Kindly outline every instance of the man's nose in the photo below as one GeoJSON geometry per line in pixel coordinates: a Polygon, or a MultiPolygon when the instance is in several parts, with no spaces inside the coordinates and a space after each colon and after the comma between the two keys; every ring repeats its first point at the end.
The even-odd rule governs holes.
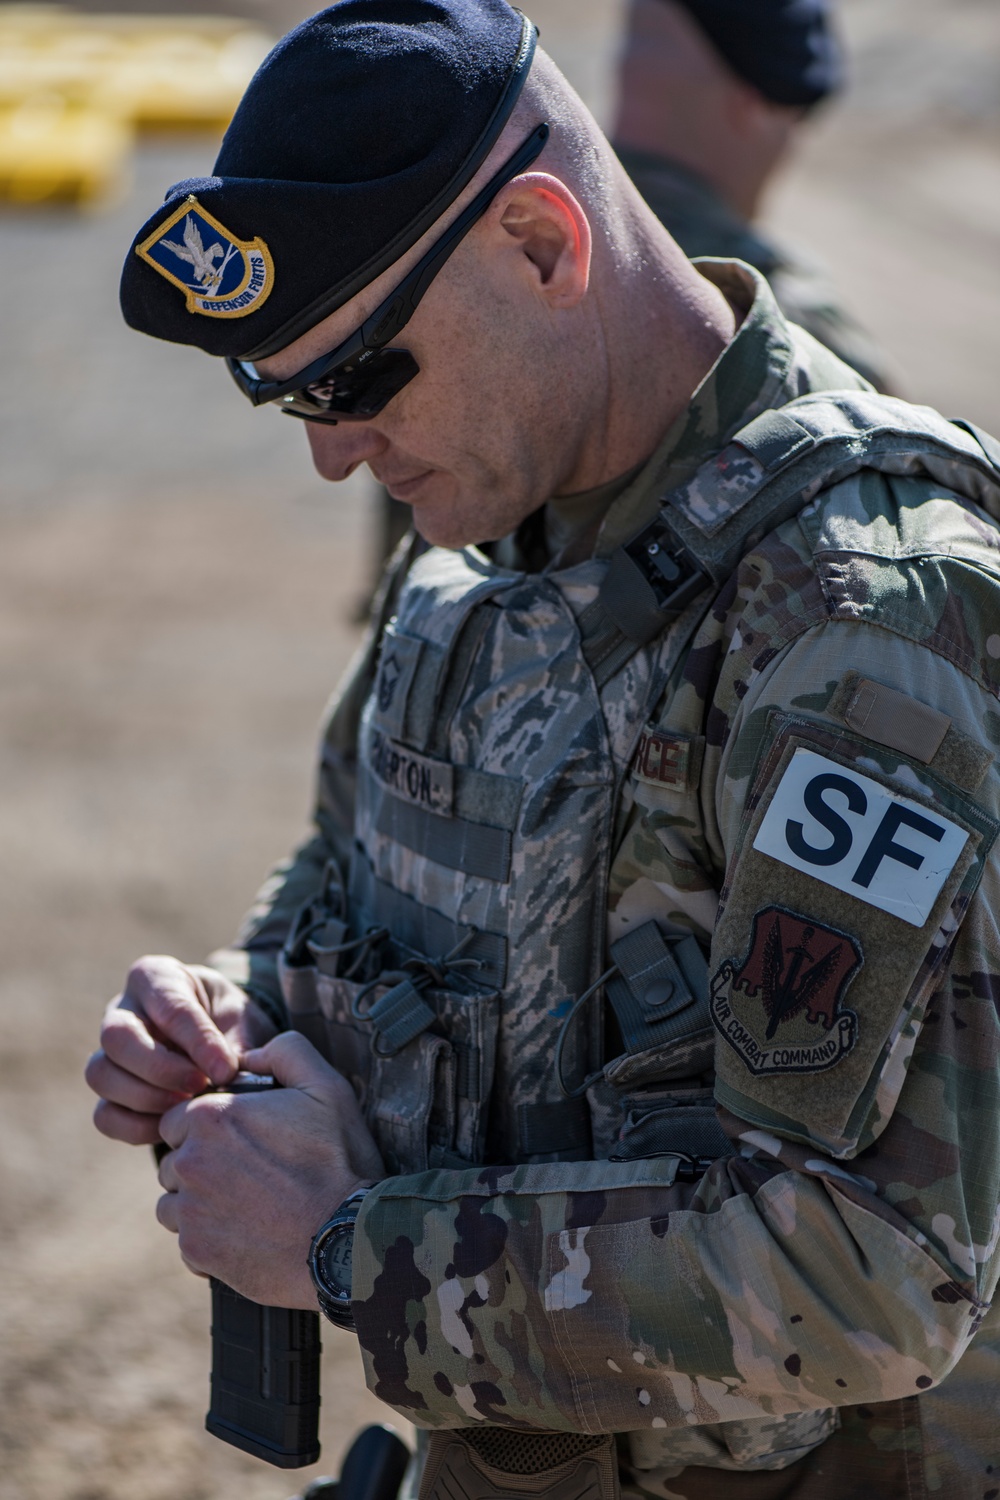
{"type": "Polygon", "coordinates": [[[306,425],[314,466],[321,476],[329,481],[338,482],[346,479],[357,467],[382,453],[387,445],[387,439],[369,422],[340,422],[336,424],[309,422],[306,425]]]}

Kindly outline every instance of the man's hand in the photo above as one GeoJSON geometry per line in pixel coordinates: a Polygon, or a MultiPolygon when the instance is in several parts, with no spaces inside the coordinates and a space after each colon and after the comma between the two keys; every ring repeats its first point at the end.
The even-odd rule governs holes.
{"type": "Polygon", "coordinates": [[[166,1192],[157,1203],[157,1218],[178,1236],[182,1259],[195,1274],[215,1276],[243,1295],[263,1304],[316,1310],[316,1295],[307,1267],[308,1246],[317,1229],[350,1193],[384,1177],[384,1167],[350,1084],[299,1034],[288,1032],[242,1057],[241,1065],[256,1073],[270,1073],[285,1087],[267,1092],[231,1095],[213,1092],[174,1106],[160,1120],[161,1137],[173,1148],[160,1164],[160,1181],[166,1192]]]}
{"type": "Polygon", "coordinates": [[[87,1083],[101,1098],[93,1113],[96,1126],[105,1135],[132,1144],[152,1144],[160,1139],[160,1116],[181,1101],[202,1093],[208,1086],[226,1084],[238,1070],[241,1051],[264,1043],[276,1033],[273,1023],[243,990],[210,968],[186,965],[171,957],[156,956],[140,959],[129,972],[124,991],[107,1007],[101,1031],[101,1048],[90,1057],[85,1072],[87,1083]]]}

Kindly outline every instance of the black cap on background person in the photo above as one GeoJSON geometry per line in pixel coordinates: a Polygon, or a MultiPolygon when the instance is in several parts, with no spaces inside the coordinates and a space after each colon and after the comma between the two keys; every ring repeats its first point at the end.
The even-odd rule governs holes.
{"type": "Polygon", "coordinates": [[[843,54],[831,21],[829,0],[679,0],[733,70],[774,104],[805,107],[813,106],[840,87],[843,81],[843,54]]]}
{"type": "Polygon", "coordinates": [[[764,195],[803,130],[810,110],[843,85],[845,68],[832,5],[826,0],[629,0],[619,74],[618,105],[611,138],[623,164],[650,207],[688,255],[743,259],[766,275],[783,311],[883,391],[898,385],[881,352],[844,306],[825,266],[796,247],[779,240],[757,221],[764,195]]]}
{"type": "Polygon", "coordinates": [[[212,176],[176,183],[137,234],[124,265],[120,296],[126,322],[140,331],[216,354],[260,359],[289,344],[346,302],[409,249],[461,193],[489,155],[514,107],[533,57],[536,33],[531,23],[502,0],[341,0],[295,28],[275,46],[248,87],[221,146],[212,176]]]}

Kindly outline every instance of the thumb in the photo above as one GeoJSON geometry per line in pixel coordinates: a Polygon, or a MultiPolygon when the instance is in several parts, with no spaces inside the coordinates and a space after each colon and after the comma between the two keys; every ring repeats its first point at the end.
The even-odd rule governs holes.
{"type": "Polygon", "coordinates": [[[315,1047],[302,1035],[294,1031],[285,1031],[263,1046],[249,1050],[241,1055],[241,1065],[250,1072],[257,1074],[271,1074],[280,1085],[289,1088],[297,1088],[311,1094],[329,1091],[331,1084],[336,1086],[343,1081],[340,1074],[328,1064],[315,1047]]]}

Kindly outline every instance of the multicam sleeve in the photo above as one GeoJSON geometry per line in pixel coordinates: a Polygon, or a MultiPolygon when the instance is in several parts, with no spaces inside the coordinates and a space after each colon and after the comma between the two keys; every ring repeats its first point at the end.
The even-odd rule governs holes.
{"type": "Polygon", "coordinates": [[[737,1153],[714,1163],[696,1187],[675,1182],[673,1163],[661,1159],[439,1172],[385,1181],[365,1201],[354,1252],[355,1312],[370,1389],[421,1426],[465,1426],[482,1420],[527,1428],[620,1431],[734,1421],[910,1396],[937,1384],[956,1364],[985,1315],[998,1278],[1000,1154],[990,1122],[1000,1115],[1000,885],[994,841],[1000,815],[1000,782],[988,748],[1000,745],[994,692],[938,652],[865,623],[815,625],[755,669],[744,638],[731,648],[716,703],[726,696],[732,720],[707,793],[729,871],[711,955],[721,1117],[737,1153]],[[774,829],[821,862],[781,855],[774,829]]]}

